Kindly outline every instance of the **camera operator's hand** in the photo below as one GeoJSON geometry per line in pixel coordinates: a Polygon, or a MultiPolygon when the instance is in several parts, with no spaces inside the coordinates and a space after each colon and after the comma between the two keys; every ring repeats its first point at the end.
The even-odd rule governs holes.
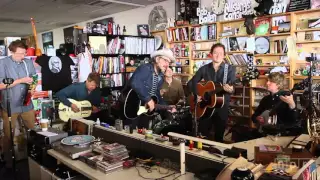
{"type": "Polygon", "coordinates": [[[296,105],[293,99],[293,95],[289,95],[291,96],[280,96],[280,99],[284,102],[288,104],[291,109],[293,109],[297,106],[296,105]]]}

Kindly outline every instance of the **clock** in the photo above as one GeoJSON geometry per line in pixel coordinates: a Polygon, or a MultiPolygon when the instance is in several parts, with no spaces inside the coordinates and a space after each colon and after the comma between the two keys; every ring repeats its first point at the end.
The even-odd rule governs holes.
{"type": "Polygon", "coordinates": [[[255,39],[255,52],[258,54],[264,54],[269,53],[270,49],[270,42],[268,38],[266,37],[259,37],[255,39]]]}
{"type": "Polygon", "coordinates": [[[216,14],[217,15],[223,14],[226,2],[226,0],[213,0],[212,5],[212,12],[216,14]]]}

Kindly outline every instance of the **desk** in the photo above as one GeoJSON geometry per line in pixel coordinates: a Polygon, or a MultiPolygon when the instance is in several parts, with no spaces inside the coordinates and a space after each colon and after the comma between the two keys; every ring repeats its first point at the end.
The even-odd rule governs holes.
{"type": "MultiPolygon", "coordinates": [[[[165,148],[174,150],[179,152],[180,150],[179,146],[174,146],[173,147],[172,142],[165,141],[167,142],[159,142],[154,139],[145,139],[145,136],[141,134],[140,134],[135,131],[131,134],[127,133],[124,131],[119,131],[108,128],[107,128],[100,126],[96,126],[94,127],[102,130],[107,131],[124,136],[135,139],[141,141],[156,145],[156,146],[160,146],[165,148]]],[[[207,151],[201,150],[197,150],[195,147],[193,150],[189,150],[189,148],[186,148],[186,153],[190,155],[195,156],[212,161],[228,164],[232,163],[236,160],[233,158],[231,158],[221,155],[221,157],[216,156],[213,154],[211,154],[207,151]]]]}
{"type": "Polygon", "coordinates": [[[309,136],[310,135],[303,134],[296,138],[295,136],[289,136],[279,137],[275,138],[270,136],[260,138],[242,142],[237,143],[233,143],[234,147],[243,148],[243,149],[247,149],[248,160],[250,161],[254,159],[254,150],[255,146],[264,145],[279,145],[283,147],[286,147],[291,144],[294,139],[304,141],[309,141],[306,139],[310,139],[309,136]]]}
{"type": "MultiPolygon", "coordinates": [[[[74,170],[82,174],[88,178],[94,180],[104,180],[108,179],[113,180],[111,179],[118,180],[139,180],[143,179],[143,178],[139,176],[137,169],[133,167],[133,168],[121,170],[113,172],[106,174],[98,170],[94,169],[90,167],[86,164],[78,160],[73,160],[66,156],[52,149],[48,150],[48,154],[52,156],[58,160],[60,162],[74,170]]],[[[139,168],[141,175],[147,178],[154,178],[154,179],[166,176],[166,174],[161,174],[157,171],[153,169],[152,173],[148,173],[143,169],[139,168]]],[[[193,174],[191,173],[186,173],[185,175],[181,175],[177,172],[178,173],[163,179],[168,180],[172,180],[176,178],[178,179],[176,180],[190,180],[194,179],[193,174]]],[[[173,171],[172,171],[167,174],[168,175],[173,173],[173,171]]]]}

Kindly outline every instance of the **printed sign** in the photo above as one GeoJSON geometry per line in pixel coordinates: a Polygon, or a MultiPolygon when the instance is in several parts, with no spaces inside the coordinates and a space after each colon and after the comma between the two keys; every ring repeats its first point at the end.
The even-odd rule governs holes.
{"type": "Polygon", "coordinates": [[[225,4],[224,13],[224,20],[231,20],[238,19],[242,18],[242,15],[252,14],[253,13],[252,9],[251,0],[246,0],[248,1],[236,2],[229,2],[225,4]]]}

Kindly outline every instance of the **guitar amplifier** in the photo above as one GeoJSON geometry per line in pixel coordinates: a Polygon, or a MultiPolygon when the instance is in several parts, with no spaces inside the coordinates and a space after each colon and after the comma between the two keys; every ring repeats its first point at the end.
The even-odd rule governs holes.
{"type": "Polygon", "coordinates": [[[71,122],[71,132],[72,132],[78,135],[92,135],[93,127],[95,123],[95,122],[91,120],[79,119],[75,120],[77,119],[71,119],[70,124],[71,122]]]}
{"type": "Polygon", "coordinates": [[[36,142],[39,144],[47,145],[51,145],[54,142],[59,141],[64,138],[68,136],[67,132],[66,132],[52,128],[48,128],[48,131],[43,131],[40,129],[31,129],[29,132],[29,137],[30,141],[36,142]]]}

